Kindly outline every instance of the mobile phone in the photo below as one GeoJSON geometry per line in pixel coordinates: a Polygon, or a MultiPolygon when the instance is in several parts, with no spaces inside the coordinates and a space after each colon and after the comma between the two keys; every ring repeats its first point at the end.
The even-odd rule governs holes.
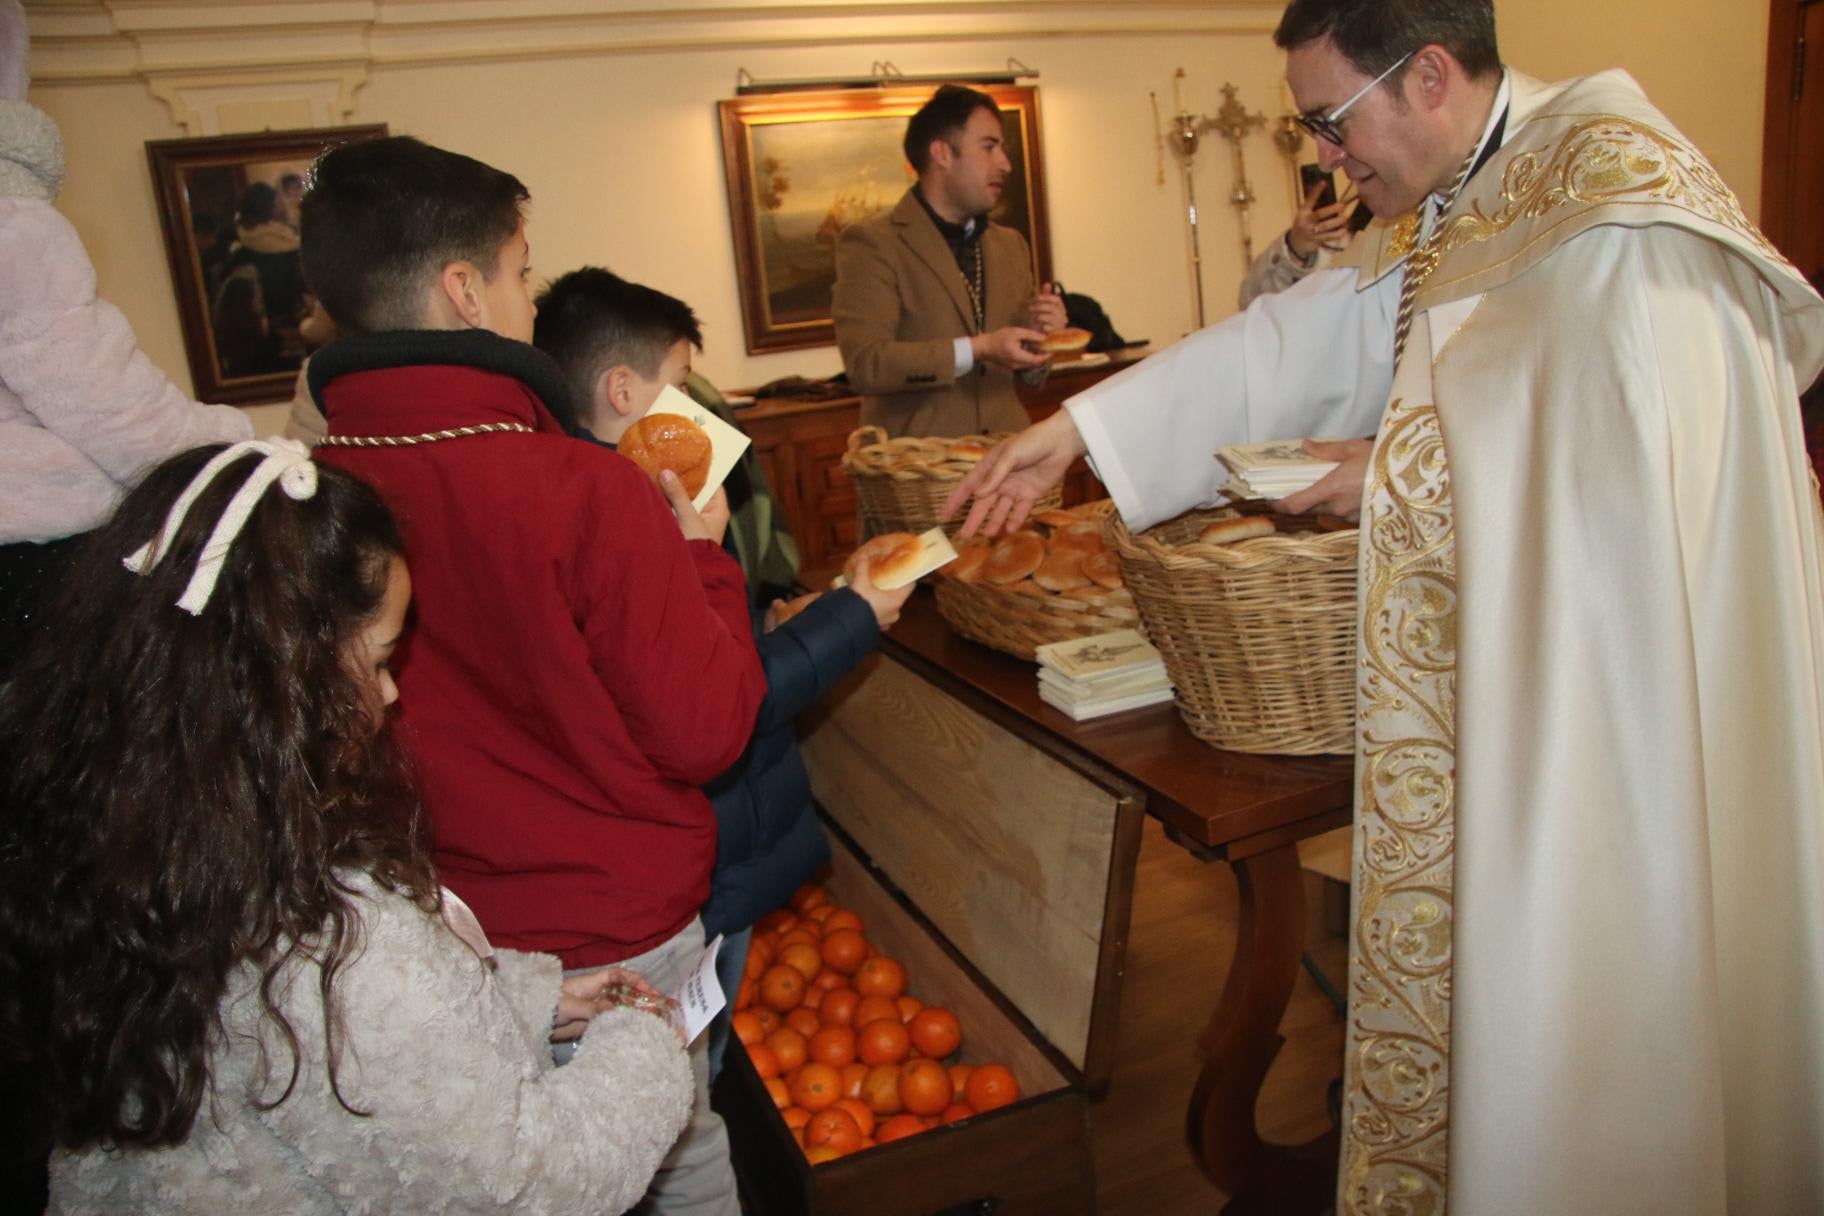
{"type": "Polygon", "coordinates": [[[1333,174],[1323,171],[1317,164],[1300,164],[1299,169],[1301,198],[1308,197],[1313,187],[1321,184],[1321,188],[1313,209],[1321,209],[1335,204],[1338,198],[1333,174]]]}

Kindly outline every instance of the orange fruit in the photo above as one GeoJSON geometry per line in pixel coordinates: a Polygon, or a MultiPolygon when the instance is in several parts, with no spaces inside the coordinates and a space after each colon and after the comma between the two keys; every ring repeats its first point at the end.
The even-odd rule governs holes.
{"type": "Polygon", "coordinates": [[[844,1154],[858,1150],[863,1137],[859,1124],[848,1111],[837,1109],[826,1109],[815,1114],[806,1128],[805,1137],[807,1146],[829,1145],[844,1154]]]}
{"type": "Polygon", "coordinates": [[[895,999],[902,1022],[909,1023],[916,1014],[924,1008],[923,1003],[918,998],[908,995],[902,995],[895,999]]]}
{"type": "Polygon", "coordinates": [[[812,989],[826,992],[846,987],[849,979],[843,973],[826,967],[816,976],[811,985],[812,989]]]}
{"type": "Polygon", "coordinates": [[[795,1103],[812,1112],[821,1111],[830,1106],[841,1097],[841,1075],[838,1069],[825,1064],[812,1062],[806,1064],[798,1070],[790,1084],[791,1093],[795,1103]]]}
{"type": "Polygon", "coordinates": [[[734,1007],[736,1012],[747,1011],[753,1004],[757,991],[757,982],[752,980],[743,979],[738,987],[734,1007]]]}
{"type": "Polygon", "coordinates": [[[883,1065],[870,1068],[862,1084],[860,1099],[876,1115],[890,1115],[899,1113],[902,1109],[898,1088],[899,1069],[893,1065],[883,1065]]]}
{"type": "Polygon", "coordinates": [[[926,1125],[916,1116],[908,1114],[896,1114],[879,1125],[875,1136],[877,1143],[884,1144],[926,1131],[926,1125]]]}
{"type": "Polygon", "coordinates": [[[991,1063],[977,1066],[968,1078],[965,1088],[966,1102],[980,1114],[1014,1103],[1020,1096],[1020,1086],[1012,1073],[1003,1065],[991,1063]]]}
{"type": "Polygon", "coordinates": [[[766,935],[776,935],[794,926],[798,920],[797,914],[785,909],[778,909],[760,918],[755,925],[756,942],[766,935]]]}
{"type": "Polygon", "coordinates": [[[749,1058],[759,1076],[764,1080],[779,1076],[781,1071],[779,1060],[771,1048],[760,1042],[747,1047],[749,1058]]]}
{"type": "Polygon", "coordinates": [[[837,1159],[844,1155],[841,1151],[830,1145],[825,1144],[806,1147],[805,1154],[807,1161],[813,1166],[837,1159]]]}
{"type": "Polygon", "coordinates": [[[785,1025],[796,1031],[807,1040],[818,1032],[822,1024],[815,1010],[800,1007],[785,1014],[785,1025]]]}
{"type": "Polygon", "coordinates": [[[840,1070],[843,1078],[843,1099],[859,1099],[862,1095],[862,1086],[870,1070],[869,1066],[856,1062],[842,1066],[840,1070]]]}
{"type": "Polygon", "coordinates": [[[864,926],[860,916],[851,910],[844,908],[834,908],[830,914],[821,921],[825,936],[839,929],[853,929],[861,932],[864,926]]]}
{"type": "Polygon", "coordinates": [[[840,1068],[856,1061],[856,1036],[854,1031],[846,1026],[822,1026],[809,1038],[808,1048],[810,1058],[818,1062],[840,1068]]]}
{"type": "MultiPolygon", "coordinates": [[[[851,989],[845,987],[833,989],[826,993],[818,1008],[820,1017],[824,1024],[848,1026],[853,1025],[853,1019],[861,998],[851,989]]],[[[840,974],[832,972],[828,974],[840,974]]]]}
{"type": "Polygon", "coordinates": [[[764,1005],[780,1013],[797,1008],[802,1002],[806,981],[804,974],[793,966],[777,964],[768,968],[760,981],[759,998],[764,1005]]]}
{"type": "Polygon", "coordinates": [[[766,1044],[777,1057],[781,1074],[788,1075],[803,1065],[808,1057],[807,1042],[801,1034],[788,1026],[774,1031],[767,1037],[766,1044]]]}
{"type": "Polygon", "coordinates": [[[960,1102],[954,1102],[941,1111],[940,1122],[945,1125],[965,1120],[972,1117],[976,1113],[967,1104],[960,1102]]]}
{"type": "MultiPolygon", "coordinates": [[[[756,950],[750,950],[745,962],[742,980],[757,982],[763,974],[770,962],[769,956],[756,950]]],[[[755,946],[760,944],[757,940],[755,946]]]]}
{"type": "MultiPolygon", "coordinates": [[[[941,1064],[929,1059],[920,1059],[907,1062],[900,1072],[899,1089],[902,1107],[908,1112],[919,1115],[936,1115],[952,1102],[951,1085],[947,1072],[941,1064]]],[[[794,1087],[794,1097],[798,1096],[794,1087]]]]}
{"type": "Polygon", "coordinates": [[[788,1128],[793,1129],[802,1129],[809,1121],[813,1112],[801,1106],[787,1106],[781,1113],[788,1128]]]}
{"type": "Polygon", "coordinates": [[[832,902],[828,893],[823,887],[814,882],[807,882],[796,891],[789,901],[789,906],[795,911],[802,914],[804,910],[817,904],[832,902]]]}
{"type": "Polygon", "coordinates": [[[859,1126],[864,1141],[872,1136],[876,1123],[875,1115],[864,1103],[858,1100],[845,1097],[834,1103],[831,1109],[847,1112],[859,1126]]]}
{"type": "Polygon", "coordinates": [[[833,930],[827,930],[821,942],[821,961],[830,967],[846,975],[854,973],[866,960],[868,945],[866,938],[857,930],[850,928],[840,928],[833,930]]]}
{"type": "Polygon", "coordinates": [[[752,1011],[756,1020],[760,1023],[763,1034],[769,1034],[784,1024],[781,1015],[772,1009],[762,1006],[757,1006],[752,1011]]]}
{"type": "Polygon", "coordinates": [[[902,1021],[897,1003],[888,998],[880,996],[867,996],[859,999],[850,1024],[859,1029],[874,1021],[885,1020],[896,1022],[902,1021]]]}
{"type": "Polygon", "coordinates": [[[800,1011],[815,1011],[820,1007],[822,999],[826,994],[826,990],[813,983],[807,987],[800,1011]]]}
{"type": "Polygon", "coordinates": [[[953,1085],[953,1101],[959,1103],[964,1102],[967,1082],[973,1071],[973,1066],[965,1063],[948,1065],[947,1072],[953,1085]]]}
{"type": "Polygon", "coordinates": [[[941,1060],[951,1055],[959,1049],[962,1041],[960,1022],[951,1011],[938,1007],[926,1007],[915,1013],[907,1024],[912,1041],[922,1054],[933,1059],[941,1060]]]}
{"type": "Polygon", "coordinates": [[[778,945],[781,955],[787,946],[794,944],[806,944],[815,949],[819,947],[821,936],[818,926],[813,922],[801,922],[779,937],[778,945]]]}
{"type": "Polygon", "coordinates": [[[766,1079],[765,1086],[768,1093],[779,1109],[783,1110],[791,1104],[789,1091],[784,1081],[780,1078],[775,1076],[766,1079]]]}
{"type": "Polygon", "coordinates": [[[808,906],[802,914],[805,919],[822,924],[826,921],[828,917],[838,910],[835,904],[827,903],[821,903],[808,906]]]}
{"type": "Polygon", "coordinates": [[[814,978],[822,970],[823,962],[818,948],[814,945],[799,941],[794,941],[780,948],[777,963],[791,966],[801,972],[807,983],[814,978]]]}
{"type": "Polygon", "coordinates": [[[896,999],[905,992],[907,978],[905,968],[896,960],[882,954],[864,961],[855,973],[854,987],[862,996],[877,995],[896,999]]]}
{"type": "Polygon", "coordinates": [[[730,1028],[743,1045],[750,1046],[764,1041],[765,1033],[758,1018],[752,1012],[742,1011],[731,1015],[730,1028]]]}
{"type": "MultiPolygon", "coordinates": [[[[866,1024],[857,1035],[857,1056],[860,1061],[872,1065],[897,1064],[906,1058],[910,1045],[909,1034],[900,1022],[883,1019],[866,1024]]],[[[782,1056],[781,1067],[789,1067],[782,1056]]]]}

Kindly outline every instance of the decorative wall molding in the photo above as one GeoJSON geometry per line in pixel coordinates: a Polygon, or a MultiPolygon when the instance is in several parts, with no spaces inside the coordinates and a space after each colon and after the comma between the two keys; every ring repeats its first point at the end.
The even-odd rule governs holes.
{"type": "Polygon", "coordinates": [[[1263,33],[1276,25],[1282,6],[1238,0],[721,0],[341,0],[27,0],[35,87],[140,79],[146,82],[232,71],[238,80],[253,71],[272,81],[299,69],[332,68],[337,79],[352,64],[366,71],[382,66],[697,50],[1023,39],[1039,37],[1263,33]]]}
{"type": "Polygon", "coordinates": [[[145,79],[150,92],[169,107],[173,121],[192,137],[261,130],[287,130],[347,125],[355,107],[355,93],[368,78],[367,66],[359,63],[309,68],[287,68],[199,73],[152,73],[145,79]]]}

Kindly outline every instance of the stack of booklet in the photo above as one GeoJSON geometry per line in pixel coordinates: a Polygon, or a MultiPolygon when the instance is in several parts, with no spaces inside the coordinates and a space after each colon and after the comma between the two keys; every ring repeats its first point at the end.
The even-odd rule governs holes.
{"type": "Polygon", "coordinates": [[[1174,693],[1159,652],[1136,631],[1129,629],[1040,646],[1036,652],[1039,664],[1039,694],[1042,700],[1079,721],[1171,700],[1174,693]]]}
{"type": "Polygon", "coordinates": [[[1308,488],[1338,466],[1336,462],[1320,460],[1309,455],[1298,440],[1283,440],[1263,443],[1226,446],[1218,449],[1217,457],[1235,476],[1224,489],[1236,498],[1280,499],[1308,488]]]}

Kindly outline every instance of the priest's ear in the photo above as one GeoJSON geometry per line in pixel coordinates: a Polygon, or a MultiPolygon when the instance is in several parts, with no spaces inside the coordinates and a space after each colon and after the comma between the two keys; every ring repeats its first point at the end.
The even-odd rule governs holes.
{"type": "Polygon", "coordinates": [[[1417,106],[1424,111],[1436,111],[1455,98],[1467,81],[1467,77],[1461,65],[1447,49],[1434,43],[1418,49],[1408,67],[1401,91],[1408,104],[1417,106]]]}

